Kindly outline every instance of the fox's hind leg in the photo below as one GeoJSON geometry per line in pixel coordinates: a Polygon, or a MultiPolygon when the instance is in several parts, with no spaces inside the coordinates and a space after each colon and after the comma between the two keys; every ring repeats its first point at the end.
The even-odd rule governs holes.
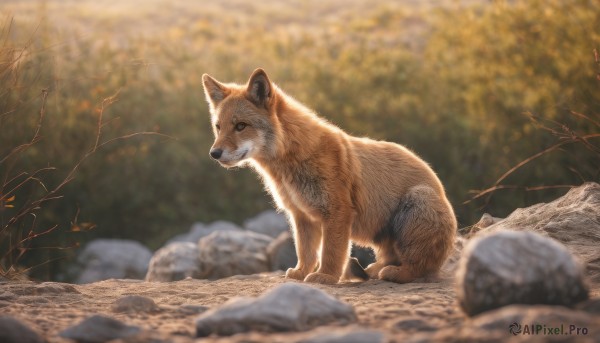
{"type": "Polygon", "coordinates": [[[392,225],[389,234],[389,238],[398,257],[399,263],[385,266],[377,273],[380,279],[401,283],[410,282],[417,278],[423,277],[437,272],[452,249],[456,228],[456,221],[452,210],[448,202],[441,198],[430,186],[415,186],[402,198],[397,210],[390,221],[392,225]]]}
{"type": "Polygon", "coordinates": [[[379,277],[380,279],[397,283],[408,283],[414,280],[418,277],[418,271],[413,270],[410,266],[398,266],[390,265],[381,269],[379,273],[379,277]]]}
{"type": "Polygon", "coordinates": [[[320,225],[298,210],[291,211],[295,246],[298,259],[297,267],[293,268],[289,268],[286,273],[286,277],[304,281],[305,277],[316,269],[318,262],[318,251],[321,243],[322,231],[320,225]]]}

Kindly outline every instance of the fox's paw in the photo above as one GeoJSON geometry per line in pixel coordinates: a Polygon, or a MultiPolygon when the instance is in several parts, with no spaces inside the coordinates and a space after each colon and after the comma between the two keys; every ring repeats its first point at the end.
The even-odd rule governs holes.
{"type": "Polygon", "coordinates": [[[379,277],[379,273],[383,267],[380,264],[376,263],[372,263],[366,268],[365,269],[366,274],[372,279],[378,279],[379,277]]]}
{"type": "Polygon", "coordinates": [[[335,277],[332,275],[316,272],[310,274],[303,280],[306,282],[314,283],[327,284],[334,284],[338,283],[339,279],[339,277],[335,277]]]}
{"type": "Polygon", "coordinates": [[[380,279],[397,283],[407,283],[411,282],[416,279],[416,276],[411,273],[411,270],[405,266],[385,266],[379,273],[379,277],[380,279]]]}
{"type": "Polygon", "coordinates": [[[299,269],[293,268],[289,268],[286,273],[286,278],[289,278],[299,280],[304,280],[306,273],[299,269]]]}

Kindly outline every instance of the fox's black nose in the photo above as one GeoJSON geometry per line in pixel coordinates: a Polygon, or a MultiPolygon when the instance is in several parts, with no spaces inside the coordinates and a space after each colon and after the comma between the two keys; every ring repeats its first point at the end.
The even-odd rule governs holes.
{"type": "Polygon", "coordinates": [[[223,151],[222,149],[211,149],[210,152],[210,156],[214,159],[218,160],[222,155],[223,151]]]}

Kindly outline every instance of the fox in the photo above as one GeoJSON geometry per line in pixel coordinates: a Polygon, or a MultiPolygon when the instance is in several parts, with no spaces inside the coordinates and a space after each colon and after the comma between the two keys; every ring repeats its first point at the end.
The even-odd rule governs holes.
{"type": "Polygon", "coordinates": [[[440,180],[429,165],[409,149],[399,144],[362,137],[351,136],[287,94],[270,80],[266,72],[260,68],[252,73],[246,84],[220,82],[207,74],[203,74],[202,80],[215,140],[209,152],[210,157],[226,168],[241,167],[252,167],[259,175],[278,208],[287,214],[292,231],[298,260],[296,267],[286,270],[285,277],[311,283],[332,284],[347,280],[379,279],[399,283],[406,283],[436,275],[453,248],[457,227],[456,217],[440,180]],[[373,248],[376,261],[365,268],[350,254],[351,244],[373,248]]]}

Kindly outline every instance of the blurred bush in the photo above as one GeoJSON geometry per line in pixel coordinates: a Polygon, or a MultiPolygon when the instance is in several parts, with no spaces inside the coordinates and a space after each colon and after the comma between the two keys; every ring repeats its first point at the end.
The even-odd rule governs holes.
{"type": "MultiPolygon", "coordinates": [[[[503,217],[515,208],[554,197],[564,189],[498,191],[489,199],[461,205],[470,198],[469,190],[489,188],[507,169],[555,142],[555,136],[537,128],[524,112],[566,124],[583,135],[599,129],[590,122],[573,116],[571,110],[598,118],[600,103],[592,50],[600,45],[600,4],[590,0],[537,0],[502,2],[446,2],[438,8],[425,4],[401,5],[380,0],[367,3],[341,0],[280,2],[269,6],[237,0],[204,3],[152,0],[143,3],[128,0],[105,9],[105,4],[86,0],[68,4],[57,1],[8,1],[1,14],[16,21],[7,36],[10,47],[23,48],[20,73],[10,76],[11,87],[2,88],[0,107],[0,154],[4,154],[27,138],[36,122],[40,89],[48,89],[47,112],[42,141],[11,166],[12,170],[33,170],[49,165],[57,167],[56,180],[93,144],[99,107],[103,99],[118,93],[118,100],[103,113],[108,139],[139,131],[156,131],[174,138],[170,140],[142,137],[106,147],[85,162],[59,202],[52,203],[37,214],[39,222],[71,227],[73,218],[96,225],[96,230],[77,232],[59,231],[36,242],[31,248],[66,245],[71,240],[84,242],[96,237],[134,238],[155,249],[174,234],[186,231],[194,221],[230,220],[238,223],[272,205],[257,177],[249,170],[225,171],[207,157],[213,139],[200,78],[205,71],[222,81],[244,82],[254,68],[262,66],[283,89],[350,133],[399,142],[417,152],[430,163],[444,181],[462,226],[474,223],[484,210],[503,217]]],[[[573,146],[566,146],[513,173],[504,181],[519,186],[567,185],[600,179],[596,155],[573,146]]],[[[36,268],[35,278],[57,278],[65,259],[36,268]]],[[[22,262],[32,266],[55,258],[60,252],[50,249],[29,254],[22,262]]],[[[27,189],[14,199],[27,199],[27,189]]],[[[0,165],[1,178],[9,173],[0,165]]],[[[12,209],[3,209],[5,219],[12,209]]]]}

